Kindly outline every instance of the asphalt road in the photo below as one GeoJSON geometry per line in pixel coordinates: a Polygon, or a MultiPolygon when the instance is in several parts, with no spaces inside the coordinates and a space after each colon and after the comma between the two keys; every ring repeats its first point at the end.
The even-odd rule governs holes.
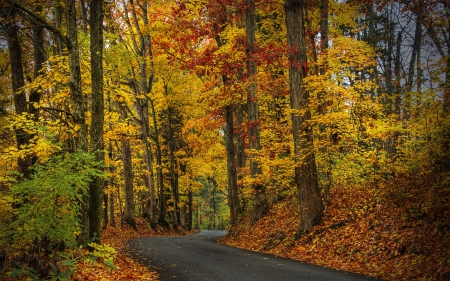
{"type": "Polygon", "coordinates": [[[162,281],[176,280],[181,281],[229,281],[233,280],[240,281],[284,281],[297,280],[305,281],[312,280],[317,281],[328,280],[339,281],[376,280],[364,276],[326,268],[264,254],[236,248],[217,243],[215,239],[226,234],[226,231],[201,231],[196,234],[188,236],[170,237],[150,237],[135,239],[129,242],[130,254],[145,265],[155,269],[160,275],[162,281]]]}

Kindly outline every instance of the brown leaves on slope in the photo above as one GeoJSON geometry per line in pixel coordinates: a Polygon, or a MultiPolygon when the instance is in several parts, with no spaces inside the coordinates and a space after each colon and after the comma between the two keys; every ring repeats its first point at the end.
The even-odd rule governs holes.
{"type": "Polygon", "coordinates": [[[312,232],[296,241],[293,238],[299,224],[298,200],[290,198],[274,204],[266,216],[252,225],[249,217],[244,218],[221,242],[231,245],[329,267],[363,274],[388,280],[450,280],[450,207],[446,199],[449,195],[441,194],[437,199],[435,194],[425,194],[422,188],[414,188],[403,182],[403,187],[397,186],[389,192],[383,193],[379,190],[367,189],[359,187],[341,187],[333,190],[332,203],[326,212],[323,222],[314,228],[312,232]],[[428,204],[425,198],[431,198],[432,205],[428,204]],[[403,198],[400,194],[408,194],[408,198],[403,198]]]}
{"type": "Polygon", "coordinates": [[[118,269],[112,270],[103,264],[99,263],[86,262],[85,260],[81,260],[77,265],[79,269],[76,272],[72,280],[77,280],[81,281],[90,280],[94,281],[105,280],[160,280],[157,273],[141,265],[128,254],[126,243],[129,240],[140,237],[157,236],[168,236],[190,234],[184,230],[175,231],[162,228],[158,228],[157,232],[147,227],[147,221],[142,218],[136,218],[136,223],[139,231],[136,231],[127,224],[120,224],[120,222],[116,222],[116,227],[109,226],[102,233],[102,244],[112,246],[117,252],[113,262],[118,269]]]}

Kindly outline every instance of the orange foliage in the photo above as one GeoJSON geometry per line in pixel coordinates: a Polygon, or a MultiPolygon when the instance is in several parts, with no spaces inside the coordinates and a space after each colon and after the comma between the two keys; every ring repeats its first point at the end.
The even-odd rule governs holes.
{"type": "Polygon", "coordinates": [[[245,217],[238,226],[231,230],[227,237],[221,239],[221,243],[271,254],[337,269],[355,272],[387,280],[448,280],[450,276],[450,207],[447,200],[450,193],[436,195],[433,189],[418,188],[410,182],[398,180],[396,188],[384,193],[375,189],[360,187],[340,187],[333,190],[331,206],[328,208],[321,224],[315,227],[312,232],[298,240],[293,239],[299,224],[298,201],[292,197],[274,204],[269,214],[251,226],[251,217],[245,217]],[[426,202],[433,202],[427,209],[422,209],[426,202]],[[410,199],[402,198],[406,193],[410,199]],[[416,207],[422,205],[421,210],[416,207]]]}

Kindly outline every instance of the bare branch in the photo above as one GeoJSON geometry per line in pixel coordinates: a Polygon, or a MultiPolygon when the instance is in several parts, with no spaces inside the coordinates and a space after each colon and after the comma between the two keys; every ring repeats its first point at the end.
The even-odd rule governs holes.
{"type": "Polygon", "coordinates": [[[63,35],[61,31],[55,27],[51,25],[51,24],[41,17],[37,15],[32,11],[20,4],[14,1],[10,0],[6,0],[9,4],[21,10],[39,22],[42,23],[43,27],[47,29],[53,33],[58,37],[60,38],[62,42],[64,42],[69,49],[73,47],[70,41],[67,36],[63,35]]]}

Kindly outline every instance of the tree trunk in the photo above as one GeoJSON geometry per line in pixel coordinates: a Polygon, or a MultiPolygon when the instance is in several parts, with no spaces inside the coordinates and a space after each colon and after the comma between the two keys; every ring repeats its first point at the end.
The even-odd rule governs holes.
{"type": "Polygon", "coordinates": [[[146,183],[148,198],[146,208],[149,214],[149,222],[152,229],[156,229],[156,207],[155,186],[153,172],[153,153],[151,149],[151,145],[149,140],[150,136],[148,108],[148,99],[140,99],[136,101],[136,108],[137,108],[141,123],[141,129],[142,137],[144,145],[144,160],[146,167],[146,172],[144,176],[146,183]]]}
{"type": "MultiPolygon", "coordinates": [[[[77,34],[77,22],[76,15],[75,0],[66,0],[65,4],[67,25],[67,35],[69,43],[68,47],[70,78],[69,85],[71,93],[70,97],[72,101],[73,118],[75,125],[79,127],[76,139],[76,149],[86,152],[88,151],[87,134],[88,130],[85,115],[86,111],[82,88],[78,41],[77,34]]],[[[82,198],[81,209],[81,232],[78,238],[78,243],[81,245],[87,245],[89,238],[89,197],[87,194],[82,198]]]]}
{"type": "Polygon", "coordinates": [[[125,201],[125,205],[123,217],[124,221],[131,226],[136,230],[137,230],[135,219],[135,214],[134,191],[133,182],[132,163],[131,154],[130,143],[128,138],[123,136],[121,140],[123,158],[124,172],[124,180],[125,184],[124,189],[125,201]]]}
{"type": "MultiPolygon", "coordinates": [[[[247,105],[238,104],[235,105],[236,123],[235,133],[236,145],[236,158],[237,182],[243,179],[244,175],[243,169],[245,168],[246,159],[245,150],[245,139],[244,118],[244,107],[247,105]]],[[[244,197],[238,200],[241,201],[240,206],[245,210],[247,202],[244,197]]],[[[242,184],[238,184],[237,191],[242,190],[242,184]]]]}
{"type": "MultiPolygon", "coordinates": [[[[321,55],[325,56],[329,46],[328,39],[328,31],[329,5],[328,0],[321,0],[320,9],[320,28],[321,38],[320,45],[321,55]]],[[[324,168],[326,173],[324,175],[326,179],[323,189],[325,191],[323,196],[325,205],[327,206],[331,204],[330,190],[332,183],[332,164],[331,157],[328,157],[329,160],[326,163],[324,168]]],[[[320,106],[319,111],[318,109],[319,114],[325,115],[328,110],[327,108],[326,93],[324,92],[319,93],[320,106]]],[[[327,67],[326,63],[320,68],[319,73],[322,77],[324,75],[327,67]]],[[[325,132],[328,129],[326,125],[320,125],[320,129],[321,133],[325,132]]],[[[322,152],[328,155],[330,154],[329,148],[325,146],[322,152]]],[[[333,135],[329,136],[329,138],[332,139],[333,135]]]]}
{"type": "Polygon", "coordinates": [[[230,224],[234,226],[237,222],[238,217],[240,213],[239,198],[238,193],[237,176],[235,159],[234,138],[234,117],[233,119],[234,111],[232,105],[227,105],[225,108],[226,132],[225,130],[226,146],[227,161],[228,187],[228,203],[230,210],[230,224]]]}
{"type": "Polygon", "coordinates": [[[423,0],[420,0],[419,5],[417,8],[417,14],[415,31],[413,47],[411,55],[411,58],[409,66],[407,83],[406,87],[406,91],[409,92],[411,91],[413,86],[414,80],[414,66],[416,62],[420,60],[420,57],[419,57],[422,39],[422,29],[424,9],[423,8],[424,3],[423,0]]]}
{"type": "MultiPolygon", "coordinates": [[[[61,5],[61,1],[57,0],[53,0],[52,3],[53,8],[54,6],[54,18],[55,26],[57,29],[61,30],[62,17],[62,13],[63,9],[61,5]]],[[[55,34],[54,33],[53,38],[54,39],[56,44],[54,45],[53,52],[54,55],[62,55],[62,44],[60,36],[59,36],[55,34]]]]}
{"type": "MultiPolygon", "coordinates": [[[[39,26],[38,27],[38,23],[35,23],[37,27],[33,27],[32,34],[34,51],[33,55],[34,61],[34,80],[41,75],[40,72],[42,69],[46,60],[46,56],[44,47],[45,43],[44,36],[44,28],[39,26]]],[[[38,119],[39,111],[38,107],[41,97],[40,89],[31,89],[29,97],[29,101],[30,105],[29,106],[28,111],[33,117],[37,121],[38,119]]],[[[42,6],[38,5],[36,9],[38,11],[42,11],[42,6]]]]}
{"type": "Polygon", "coordinates": [[[162,157],[161,146],[159,140],[159,130],[157,125],[155,108],[153,102],[150,98],[149,100],[152,114],[154,131],[155,132],[155,136],[154,140],[156,148],[157,178],[159,189],[159,211],[158,224],[168,228],[168,224],[166,220],[166,200],[164,190],[164,181],[163,174],[162,157]]]}
{"type": "Polygon", "coordinates": [[[253,201],[253,222],[257,221],[267,213],[269,208],[267,198],[265,192],[265,185],[263,184],[261,179],[262,171],[260,163],[256,160],[253,154],[257,152],[261,149],[260,140],[259,117],[259,106],[257,98],[257,83],[256,81],[257,65],[253,56],[253,52],[256,44],[255,35],[255,27],[256,23],[255,14],[255,0],[246,0],[247,9],[246,10],[246,48],[247,70],[248,85],[247,90],[247,103],[248,125],[249,146],[252,151],[249,156],[250,164],[250,174],[253,181],[254,198],[253,201]]]}
{"type": "Polygon", "coordinates": [[[188,212],[186,220],[186,224],[187,228],[189,231],[192,230],[193,211],[193,200],[192,191],[189,190],[188,193],[188,212]]]}
{"type": "MultiPolygon", "coordinates": [[[[10,13],[7,15],[2,15],[2,19],[4,16],[8,18],[5,25],[6,36],[10,58],[12,85],[12,90],[14,94],[14,106],[16,115],[21,115],[27,112],[27,104],[26,95],[22,88],[24,85],[24,78],[22,62],[21,47],[18,35],[18,27],[15,23],[15,9],[13,6],[11,9],[7,9],[10,13]]],[[[19,175],[18,178],[20,180],[31,176],[30,168],[32,164],[32,160],[30,156],[26,156],[24,157],[19,157],[17,162],[19,175]]],[[[22,146],[26,145],[30,142],[30,137],[28,133],[20,128],[15,129],[16,141],[17,150],[22,150],[22,146]]]]}
{"type": "MultiPolygon", "coordinates": [[[[175,150],[175,138],[172,126],[172,122],[171,117],[173,113],[169,105],[167,112],[168,132],[168,140],[167,138],[169,153],[169,157],[170,165],[169,163],[170,176],[170,180],[174,207],[175,219],[175,225],[178,226],[180,225],[180,214],[179,205],[178,182],[178,175],[176,167],[175,150]]],[[[166,94],[167,96],[167,86],[165,86],[166,94]]]]}
{"type": "Polygon", "coordinates": [[[297,164],[295,168],[295,179],[299,192],[300,212],[301,222],[296,237],[299,237],[309,232],[316,225],[320,222],[324,208],[319,189],[311,127],[308,124],[311,114],[308,108],[308,93],[303,87],[303,80],[307,73],[307,65],[305,39],[303,20],[303,0],[286,0],[285,3],[288,46],[290,92],[291,104],[291,108],[297,111],[292,114],[292,116],[295,160],[297,164]]]}
{"type": "MultiPolygon", "coordinates": [[[[230,104],[223,107],[226,126],[225,131],[227,163],[227,173],[228,195],[228,204],[230,211],[230,224],[235,225],[241,210],[239,203],[239,190],[237,182],[236,155],[234,140],[234,114],[236,105],[230,104]]],[[[224,44],[219,34],[219,30],[216,30],[215,40],[219,48],[223,46],[224,44]]],[[[226,75],[222,75],[222,82],[224,87],[226,87],[228,83],[229,79],[226,75]]],[[[225,21],[222,19],[220,23],[223,28],[226,24],[225,21]]],[[[239,161],[246,161],[243,157],[239,161]]]]}
{"type": "MultiPolygon", "coordinates": [[[[109,195],[109,217],[110,225],[115,226],[115,220],[114,203],[114,194],[112,193],[110,194],[109,195]]],[[[112,184],[111,186],[113,186],[112,184]]]]}
{"type": "Polygon", "coordinates": [[[321,0],[320,9],[320,27],[321,39],[320,43],[321,49],[321,53],[325,52],[329,45],[328,42],[329,38],[328,37],[328,18],[329,13],[328,2],[330,0],[321,0]]]}
{"type": "MultiPolygon", "coordinates": [[[[137,230],[135,219],[135,213],[134,190],[133,183],[132,160],[130,142],[129,137],[122,135],[121,138],[121,142],[123,165],[124,187],[124,198],[125,204],[123,216],[123,220],[132,227],[137,230]]],[[[128,116],[126,111],[124,105],[117,103],[117,109],[120,115],[122,120],[126,120],[128,116]]]]}
{"type": "Polygon", "coordinates": [[[397,121],[401,121],[401,93],[402,89],[400,85],[401,77],[401,50],[402,36],[401,32],[398,32],[396,42],[396,53],[394,65],[395,83],[394,81],[395,89],[394,112],[397,116],[397,121]]]}
{"type": "Polygon", "coordinates": [[[109,194],[105,193],[103,195],[103,204],[104,208],[102,208],[102,229],[106,229],[108,224],[109,224],[109,215],[108,217],[109,204],[110,200],[109,199],[109,194]]]}
{"type": "MultiPolygon", "coordinates": [[[[103,68],[102,64],[103,54],[103,0],[91,0],[90,5],[90,36],[91,42],[90,46],[91,62],[92,99],[91,106],[90,144],[91,153],[95,153],[96,161],[100,162],[102,166],[97,168],[103,170],[104,154],[103,128],[104,126],[104,105],[103,82],[103,68]]],[[[102,225],[101,224],[104,180],[102,176],[96,176],[89,186],[89,211],[90,235],[91,241],[95,238],[100,239],[96,242],[100,243],[102,225]]]]}

